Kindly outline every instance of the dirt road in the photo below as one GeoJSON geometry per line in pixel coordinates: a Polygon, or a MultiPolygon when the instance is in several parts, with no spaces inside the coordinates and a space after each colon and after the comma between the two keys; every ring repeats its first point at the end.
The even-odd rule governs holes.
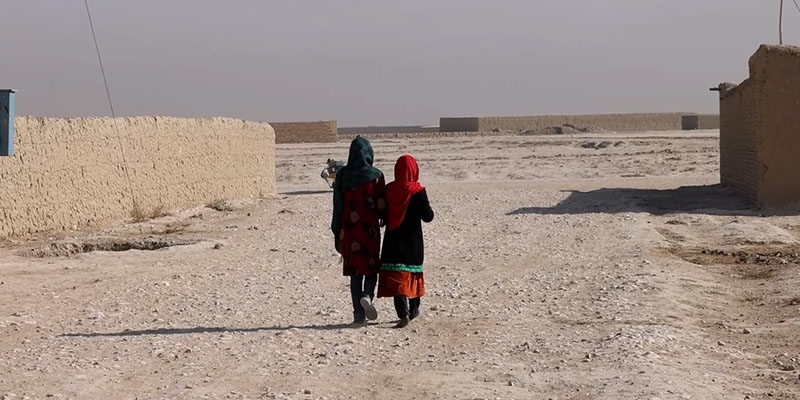
{"type": "Polygon", "coordinates": [[[7,243],[0,251],[0,399],[350,399],[800,399],[800,266],[800,219],[789,216],[762,216],[714,184],[718,179],[717,132],[376,140],[377,165],[391,178],[394,158],[407,151],[417,157],[437,218],[425,227],[427,296],[422,299],[422,316],[405,329],[391,329],[395,321],[391,300],[378,300],[379,320],[368,328],[352,329],[347,281],[341,274],[329,229],[331,194],[318,174],[327,158],[345,159],[348,143],[279,146],[276,163],[280,198],[250,202],[228,201],[231,211],[198,208],[144,223],[122,225],[99,231],[7,243]]]}

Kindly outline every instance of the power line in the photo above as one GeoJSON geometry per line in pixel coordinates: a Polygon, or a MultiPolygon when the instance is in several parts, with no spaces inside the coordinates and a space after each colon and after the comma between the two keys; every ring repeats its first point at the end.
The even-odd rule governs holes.
{"type": "Polygon", "coordinates": [[[84,0],[85,5],[93,39],[100,67],[109,105],[112,117],[112,124],[114,127],[120,148],[121,157],[123,162],[124,170],[128,185],[131,197],[132,197],[134,208],[138,206],[135,193],[133,189],[123,145],[116,121],[116,117],[108,83],[98,43],[88,2],[88,0],[84,0]]]}
{"type": "Polygon", "coordinates": [[[97,40],[89,7],[88,0],[85,0],[85,4],[92,34],[100,67],[101,71],[111,112],[112,118],[116,118],[110,93],[109,87],[106,76],[103,64],[99,47],[97,40]]]}
{"type": "Polygon", "coordinates": [[[799,13],[800,11],[800,4],[798,4],[797,0],[793,0],[793,2],[796,7],[798,11],[799,13]]]}

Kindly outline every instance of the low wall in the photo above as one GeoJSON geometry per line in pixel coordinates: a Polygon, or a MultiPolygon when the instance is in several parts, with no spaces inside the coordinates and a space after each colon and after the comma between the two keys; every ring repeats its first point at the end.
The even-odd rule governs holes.
{"type": "Polygon", "coordinates": [[[758,150],[756,140],[757,115],[755,90],[756,88],[752,81],[747,81],[732,91],[724,94],[720,101],[720,178],[723,185],[730,187],[753,203],[757,203],[758,193],[758,150]]]}
{"type": "Polygon", "coordinates": [[[762,206],[779,206],[800,204],[800,181],[798,174],[800,167],[800,105],[800,47],[788,46],[761,46],[752,58],[752,79],[757,82],[756,96],[758,157],[760,168],[757,173],[760,178],[758,204],[762,206]]]}
{"type": "Polygon", "coordinates": [[[388,133],[366,134],[358,134],[339,135],[339,141],[352,141],[357,135],[371,140],[390,139],[415,139],[438,138],[465,137],[474,137],[505,136],[508,134],[501,132],[474,132],[432,132],[410,133],[388,133]]]}
{"type": "Polygon", "coordinates": [[[366,127],[344,127],[338,128],[338,135],[362,135],[385,134],[402,134],[425,133],[434,133],[439,132],[439,126],[368,126],[366,127]]]}
{"type": "Polygon", "coordinates": [[[275,129],[275,142],[279,144],[284,143],[320,143],[335,142],[337,139],[337,121],[317,121],[315,122],[275,122],[269,124],[275,129]]]}
{"type": "Polygon", "coordinates": [[[440,132],[480,132],[480,118],[476,117],[442,117],[440,119],[439,128],[440,132]]]}
{"type": "Polygon", "coordinates": [[[275,194],[274,147],[274,131],[268,124],[221,118],[187,119],[160,117],[143,117],[110,119],[76,118],[69,119],[17,117],[16,154],[10,157],[0,157],[0,237],[16,236],[56,230],[67,230],[129,218],[134,208],[133,192],[139,208],[145,214],[159,208],[166,210],[183,209],[205,204],[216,199],[249,198],[275,194]],[[121,143],[126,162],[122,162],[121,143]]]}
{"type": "Polygon", "coordinates": [[[580,115],[528,116],[506,117],[484,117],[440,118],[440,131],[445,132],[474,131],[488,131],[495,130],[512,131],[539,130],[551,127],[572,126],[580,128],[598,128],[610,131],[663,131],[682,130],[682,117],[690,113],[641,113],[637,114],[614,114],[580,115]]]}
{"type": "Polygon", "coordinates": [[[720,129],[720,119],[719,115],[708,115],[710,114],[702,115],[695,114],[693,115],[686,115],[682,116],[682,130],[703,130],[720,129]]]}
{"type": "Polygon", "coordinates": [[[744,195],[760,207],[780,207],[800,204],[800,180],[796,179],[800,167],[800,113],[797,106],[800,100],[800,64],[800,47],[788,46],[762,45],[749,60],[750,77],[740,85],[720,84],[720,175],[723,184],[744,195]]]}

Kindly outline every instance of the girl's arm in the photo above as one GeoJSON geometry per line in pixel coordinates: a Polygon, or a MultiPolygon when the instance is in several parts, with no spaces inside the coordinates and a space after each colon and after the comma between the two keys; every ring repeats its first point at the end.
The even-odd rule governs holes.
{"type": "Polygon", "coordinates": [[[376,205],[378,210],[379,222],[379,226],[383,227],[386,223],[387,214],[386,191],[385,177],[382,175],[378,178],[377,191],[377,200],[376,205]]]}
{"type": "Polygon", "coordinates": [[[336,179],[334,182],[333,209],[331,224],[331,230],[334,236],[336,250],[339,251],[339,237],[342,225],[343,200],[344,194],[342,179],[336,179]]]}
{"type": "Polygon", "coordinates": [[[420,206],[420,216],[421,220],[427,223],[431,222],[434,217],[434,212],[431,207],[427,195],[427,191],[423,190],[420,194],[420,201],[421,199],[420,206]]]}

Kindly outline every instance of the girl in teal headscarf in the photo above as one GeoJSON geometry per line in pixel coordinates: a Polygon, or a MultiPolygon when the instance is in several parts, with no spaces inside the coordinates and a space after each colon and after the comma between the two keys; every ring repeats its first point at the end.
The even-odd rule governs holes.
{"type": "Polygon", "coordinates": [[[351,278],[351,294],[354,312],[354,324],[366,324],[367,319],[373,320],[377,318],[377,311],[372,303],[377,282],[377,275],[379,267],[379,254],[381,238],[380,231],[380,222],[385,216],[385,179],[383,173],[372,165],[374,161],[374,153],[369,140],[358,136],[351,143],[347,165],[337,173],[334,185],[333,212],[331,229],[336,239],[336,249],[343,257],[343,274],[351,278]]]}

